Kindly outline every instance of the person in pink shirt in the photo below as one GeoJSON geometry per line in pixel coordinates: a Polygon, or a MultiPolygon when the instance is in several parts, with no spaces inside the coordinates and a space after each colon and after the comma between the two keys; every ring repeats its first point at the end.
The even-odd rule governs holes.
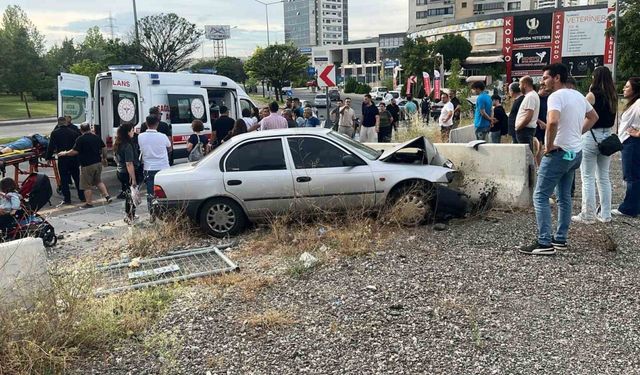
{"type": "Polygon", "coordinates": [[[286,119],[278,113],[279,107],[278,103],[274,101],[269,106],[270,114],[254,125],[248,131],[260,130],[283,129],[288,129],[288,123],[286,119]]]}

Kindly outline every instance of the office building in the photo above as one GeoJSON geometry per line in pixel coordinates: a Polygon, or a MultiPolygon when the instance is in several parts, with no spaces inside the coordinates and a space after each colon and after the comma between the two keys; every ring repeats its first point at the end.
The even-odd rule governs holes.
{"type": "MultiPolygon", "coordinates": [[[[579,0],[536,0],[536,9],[556,8],[560,5],[563,7],[570,7],[579,6],[579,0]]],[[[603,2],[599,2],[606,4],[607,0],[603,2]]],[[[589,0],[591,1],[599,1],[597,0],[589,0]]],[[[596,2],[592,4],[597,4],[596,2]]]]}
{"type": "Polygon", "coordinates": [[[284,0],[284,7],[285,42],[291,42],[300,47],[305,47],[331,45],[340,45],[348,42],[348,0],[284,0]]]}
{"type": "MultiPolygon", "coordinates": [[[[409,32],[411,32],[432,26],[435,27],[451,21],[465,19],[474,16],[497,14],[502,14],[509,12],[532,10],[534,5],[534,1],[554,1],[552,0],[409,0],[409,32]]],[[[565,0],[568,1],[576,1],[574,0],[565,0]]]]}

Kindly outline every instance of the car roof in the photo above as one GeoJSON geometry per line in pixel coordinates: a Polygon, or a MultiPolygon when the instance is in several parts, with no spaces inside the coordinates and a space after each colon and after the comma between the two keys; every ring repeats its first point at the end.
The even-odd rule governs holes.
{"type": "Polygon", "coordinates": [[[302,127],[300,128],[276,129],[270,130],[256,131],[245,133],[238,135],[234,136],[231,140],[236,141],[241,141],[249,139],[257,139],[276,136],[307,135],[324,135],[330,132],[332,129],[324,128],[310,128],[302,127]]]}

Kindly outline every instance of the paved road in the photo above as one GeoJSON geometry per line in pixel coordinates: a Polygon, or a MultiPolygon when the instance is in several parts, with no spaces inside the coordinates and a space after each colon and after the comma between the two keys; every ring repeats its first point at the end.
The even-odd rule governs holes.
{"type": "Polygon", "coordinates": [[[0,126],[0,138],[17,137],[38,133],[44,135],[48,135],[52,131],[55,126],[55,122],[51,122],[49,123],[30,123],[15,125],[4,125],[0,126]]]}

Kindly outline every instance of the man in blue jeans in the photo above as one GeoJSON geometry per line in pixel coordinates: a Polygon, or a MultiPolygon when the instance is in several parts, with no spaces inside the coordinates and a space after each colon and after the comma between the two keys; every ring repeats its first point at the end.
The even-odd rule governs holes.
{"type": "Polygon", "coordinates": [[[138,142],[144,167],[144,175],[147,191],[147,205],[151,214],[151,205],[153,198],[153,190],[155,175],[161,170],[169,168],[169,153],[171,150],[171,143],[166,135],[158,132],[159,119],[155,116],[151,115],[146,118],[146,123],[149,128],[138,136],[138,142]]]}
{"type": "Polygon", "coordinates": [[[476,103],[474,118],[475,135],[477,140],[486,140],[487,134],[489,133],[491,124],[495,121],[492,116],[493,103],[490,96],[485,91],[485,83],[481,81],[477,81],[472,84],[471,89],[474,95],[478,95],[476,103]]]}
{"type": "Polygon", "coordinates": [[[533,198],[538,230],[538,239],[531,245],[520,248],[521,253],[533,255],[554,255],[556,250],[567,249],[567,238],[571,217],[572,204],[571,199],[571,188],[575,172],[579,168],[582,157],[582,134],[590,130],[599,117],[594,109],[578,91],[566,88],[568,70],[566,66],[556,63],[543,68],[543,81],[546,88],[553,91],[548,100],[547,127],[545,137],[545,153],[538,170],[538,176],[533,198]],[[554,237],[552,235],[552,219],[549,198],[555,190],[558,202],[558,223],[554,237]]]}

